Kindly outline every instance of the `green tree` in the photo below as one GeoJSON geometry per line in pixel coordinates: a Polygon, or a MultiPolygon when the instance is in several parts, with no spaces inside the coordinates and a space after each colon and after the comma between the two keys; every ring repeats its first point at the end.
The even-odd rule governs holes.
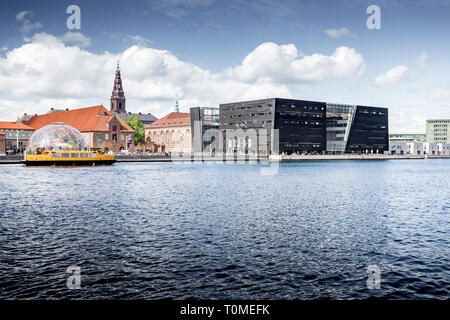
{"type": "Polygon", "coordinates": [[[145,140],[145,133],[144,126],[137,115],[133,115],[128,117],[125,121],[134,131],[135,129],[135,145],[142,144],[145,140]]]}

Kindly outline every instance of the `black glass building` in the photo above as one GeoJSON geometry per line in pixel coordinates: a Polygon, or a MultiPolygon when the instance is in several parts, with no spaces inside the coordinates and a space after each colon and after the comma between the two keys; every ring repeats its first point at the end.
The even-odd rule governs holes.
{"type": "Polygon", "coordinates": [[[219,125],[223,140],[224,151],[228,153],[238,153],[268,155],[276,151],[282,153],[382,153],[388,150],[388,109],[384,108],[350,105],[327,104],[323,102],[288,99],[273,98],[267,99],[221,104],[219,125]]]}

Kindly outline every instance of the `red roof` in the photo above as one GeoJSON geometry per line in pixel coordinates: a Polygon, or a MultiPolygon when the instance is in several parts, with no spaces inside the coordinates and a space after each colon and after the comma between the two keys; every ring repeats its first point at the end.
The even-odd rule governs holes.
{"type": "Polygon", "coordinates": [[[0,135],[7,135],[1,131],[0,130],[0,135]]]}
{"type": "Polygon", "coordinates": [[[167,115],[147,126],[147,128],[169,127],[172,126],[186,126],[190,125],[190,114],[188,113],[172,112],[167,115]]]}
{"type": "Polygon", "coordinates": [[[31,127],[22,123],[23,122],[1,122],[0,120],[0,129],[4,129],[23,130],[27,130],[34,131],[34,128],[31,127]]]}
{"type": "Polygon", "coordinates": [[[105,131],[109,131],[107,124],[114,118],[117,118],[121,125],[121,131],[128,132],[134,132],[134,130],[121,119],[113,115],[112,115],[103,105],[76,109],[51,113],[42,115],[34,116],[27,121],[27,125],[37,130],[44,126],[57,122],[63,123],[71,126],[77,129],[81,132],[88,132],[97,131],[101,132],[105,131]]]}

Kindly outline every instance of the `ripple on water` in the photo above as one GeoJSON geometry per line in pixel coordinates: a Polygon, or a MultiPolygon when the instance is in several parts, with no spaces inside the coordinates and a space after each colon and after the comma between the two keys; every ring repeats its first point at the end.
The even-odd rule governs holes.
{"type": "Polygon", "coordinates": [[[450,207],[448,189],[443,187],[450,179],[450,162],[446,160],[420,161],[385,161],[313,162],[281,164],[278,174],[271,176],[260,176],[260,165],[146,163],[87,168],[28,168],[20,166],[1,166],[0,188],[0,298],[49,299],[157,299],[161,298],[296,299],[332,298],[339,299],[390,298],[394,299],[429,298],[449,299],[450,278],[449,247],[450,207]],[[379,265],[381,272],[381,290],[369,290],[366,285],[368,265],[379,265]],[[68,290],[66,268],[71,265],[80,266],[82,290],[68,290]]]}

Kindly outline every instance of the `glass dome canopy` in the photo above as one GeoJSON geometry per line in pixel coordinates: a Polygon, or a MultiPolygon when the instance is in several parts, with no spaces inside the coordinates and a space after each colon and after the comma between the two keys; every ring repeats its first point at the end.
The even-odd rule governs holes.
{"type": "Polygon", "coordinates": [[[88,150],[88,143],[83,134],[71,126],[60,123],[56,123],[45,126],[38,130],[31,136],[26,149],[27,154],[36,154],[45,151],[82,150],[88,150]]]}

